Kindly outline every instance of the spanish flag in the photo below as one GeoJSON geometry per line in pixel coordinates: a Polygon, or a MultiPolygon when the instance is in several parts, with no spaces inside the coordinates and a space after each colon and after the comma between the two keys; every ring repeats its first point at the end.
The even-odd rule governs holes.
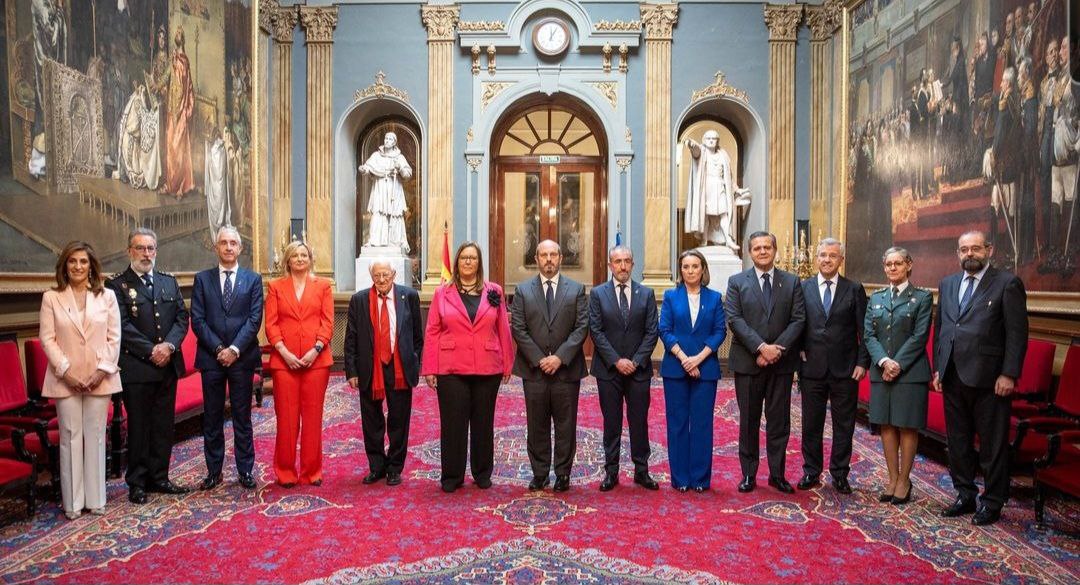
{"type": "Polygon", "coordinates": [[[450,266],[451,263],[450,256],[448,234],[448,227],[446,223],[444,223],[444,237],[442,253],[441,282],[444,284],[452,280],[452,274],[450,266]]]}

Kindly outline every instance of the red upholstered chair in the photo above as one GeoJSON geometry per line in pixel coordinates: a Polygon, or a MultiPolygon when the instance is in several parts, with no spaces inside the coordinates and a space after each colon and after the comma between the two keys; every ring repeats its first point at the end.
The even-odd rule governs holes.
{"type": "Polygon", "coordinates": [[[23,345],[24,351],[28,398],[35,406],[39,412],[50,414],[48,418],[55,417],[55,405],[52,400],[42,396],[48,361],[40,339],[35,338],[26,340],[23,345]]]}
{"type": "Polygon", "coordinates": [[[28,517],[33,517],[36,506],[35,488],[37,475],[35,458],[27,451],[24,441],[25,431],[6,425],[0,425],[0,491],[4,494],[21,491],[26,501],[28,517]]]}
{"type": "Polygon", "coordinates": [[[59,431],[54,409],[41,409],[29,400],[21,362],[15,340],[0,340],[0,425],[12,426],[26,431],[26,449],[48,467],[52,475],[51,484],[57,494],[59,487],[59,431]]]}
{"type": "Polygon", "coordinates": [[[1053,402],[1048,406],[1016,422],[1015,437],[1011,446],[1014,464],[1030,464],[1047,452],[1048,446],[1048,437],[1051,433],[1080,428],[1080,345],[1071,345],[1068,350],[1053,402]]]}
{"type": "Polygon", "coordinates": [[[1045,528],[1045,503],[1048,492],[1057,492],[1073,497],[1080,497],[1080,430],[1067,430],[1050,436],[1048,440],[1048,449],[1045,455],[1035,462],[1034,486],[1036,491],[1035,504],[1036,524],[1039,529],[1045,528]]]}

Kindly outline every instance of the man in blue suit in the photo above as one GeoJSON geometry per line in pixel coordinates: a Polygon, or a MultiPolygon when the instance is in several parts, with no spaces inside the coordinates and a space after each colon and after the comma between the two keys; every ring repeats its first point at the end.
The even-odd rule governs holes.
{"type": "Polygon", "coordinates": [[[221,484],[224,458],[224,410],[227,384],[233,422],[235,455],[240,485],[248,489],[257,487],[253,472],[255,458],[251,417],[252,390],[254,370],[262,361],[257,337],[263,314],[263,285],[260,275],[237,265],[243,242],[236,228],[227,225],[218,230],[215,246],[220,266],[197,273],[195,278],[191,305],[192,329],[198,341],[195,365],[201,372],[204,404],[203,422],[204,450],[208,473],[199,486],[201,490],[210,490],[221,484]]]}
{"type": "Polygon", "coordinates": [[[605,458],[605,477],[599,486],[600,491],[609,491],[618,484],[618,476],[624,401],[628,421],[631,455],[635,470],[634,482],[650,490],[660,489],[657,483],[648,473],[648,460],[650,453],[648,434],[648,411],[650,403],[650,382],[653,370],[651,356],[658,339],[655,292],[630,279],[634,256],[629,248],[618,245],[609,250],[609,265],[613,279],[593,288],[589,297],[589,330],[595,346],[591,374],[597,378],[599,400],[603,418],[603,442],[605,458]]]}

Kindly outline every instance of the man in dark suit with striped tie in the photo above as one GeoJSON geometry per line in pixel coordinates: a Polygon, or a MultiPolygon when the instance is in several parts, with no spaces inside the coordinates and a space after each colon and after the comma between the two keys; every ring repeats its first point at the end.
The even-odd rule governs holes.
{"type": "Polygon", "coordinates": [[[658,484],[648,473],[648,462],[650,451],[648,435],[648,411],[650,404],[650,382],[653,371],[651,356],[658,339],[656,302],[653,290],[631,280],[631,272],[634,264],[632,251],[625,246],[617,245],[609,251],[609,265],[613,279],[593,288],[589,296],[589,329],[595,347],[591,371],[597,380],[599,401],[603,418],[603,442],[605,458],[605,476],[600,485],[600,491],[609,491],[618,484],[618,478],[624,402],[628,421],[631,456],[635,471],[634,482],[650,490],[659,490],[658,484]]]}

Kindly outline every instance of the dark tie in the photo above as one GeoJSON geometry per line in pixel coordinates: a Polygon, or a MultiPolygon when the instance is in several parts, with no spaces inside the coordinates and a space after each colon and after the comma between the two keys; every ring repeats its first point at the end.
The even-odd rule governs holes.
{"type": "Polygon", "coordinates": [[[145,273],[147,274],[143,274],[141,278],[145,286],[152,291],[153,289],[153,284],[152,279],[149,273],[145,273]]]}
{"type": "Polygon", "coordinates": [[[833,284],[831,280],[826,280],[825,283],[826,289],[823,298],[823,305],[826,316],[828,316],[831,308],[832,302],[832,296],[831,285],[833,284]]]}
{"type": "Polygon", "coordinates": [[[766,307],[771,307],[772,286],[769,273],[764,273],[762,276],[763,280],[762,289],[763,296],[765,303],[766,307]]]}
{"type": "Polygon", "coordinates": [[[226,277],[223,288],[223,303],[225,310],[229,309],[233,300],[233,296],[234,290],[232,278],[233,271],[225,271],[225,275],[226,277]]]}
{"type": "Polygon", "coordinates": [[[626,292],[627,284],[618,284],[619,292],[618,294],[620,311],[624,322],[628,321],[629,313],[629,304],[626,297],[626,292]]]}
{"type": "Polygon", "coordinates": [[[546,289],[545,296],[546,306],[549,317],[551,316],[554,304],[554,284],[552,280],[547,280],[545,283],[547,287],[546,289]]]}
{"type": "Polygon", "coordinates": [[[891,302],[894,304],[899,295],[899,289],[897,286],[893,286],[892,289],[892,293],[891,302]]]}
{"type": "Polygon", "coordinates": [[[380,304],[378,318],[378,334],[380,339],[379,348],[379,359],[382,364],[389,364],[392,357],[390,329],[387,301],[387,296],[379,293],[380,304]]]}
{"type": "Polygon", "coordinates": [[[970,302],[976,282],[975,276],[969,276],[966,278],[967,282],[967,287],[964,292],[960,301],[960,311],[963,312],[970,302]]]}

